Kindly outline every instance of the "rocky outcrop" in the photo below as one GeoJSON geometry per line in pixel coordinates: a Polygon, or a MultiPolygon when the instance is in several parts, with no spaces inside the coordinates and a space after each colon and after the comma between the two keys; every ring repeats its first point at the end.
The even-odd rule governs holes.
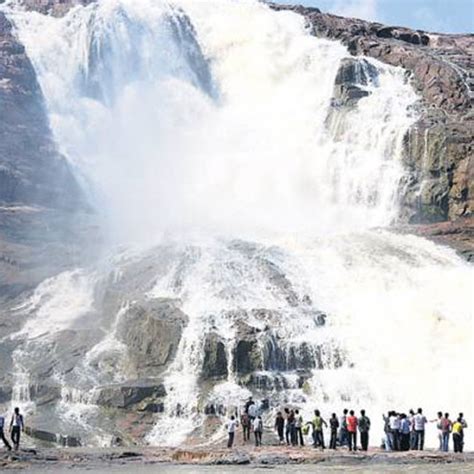
{"type": "Polygon", "coordinates": [[[203,379],[213,379],[226,378],[228,374],[227,361],[227,356],[224,342],[220,336],[214,332],[212,332],[206,336],[204,347],[204,357],[201,375],[203,379]]]}
{"type": "Polygon", "coordinates": [[[81,442],[78,437],[60,434],[55,433],[26,426],[25,429],[25,433],[29,436],[37,440],[45,442],[50,443],[64,447],[77,447],[81,446],[81,442]]]}
{"type": "MultiPolygon", "coordinates": [[[[284,316],[278,314],[278,312],[261,309],[255,309],[249,313],[243,312],[237,312],[232,315],[235,319],[236,343],[232,352],[233,371],[239,376],[244,377],[259,371],[268,371],[278,373],[290,372],[302,370],[307,372],[312,369],[337,368],[342,365],[344,358],[338,349],[321,344],[296,343],[288,342],[287,338],[279,335],[277,330],[273,329],[271,324],[272,318],[276,321],[284,320],[284,316]],[[250,318],[268,322],[263,328],[254,326],[247,323],[250,318]]],[[[316,326],[324,326],[326,315],[314,309],[314,322],[316,326]]]]}
{"type": "Polygon", "coordinates": [[[164,370],[175,355],[181,336],[183,328],[187,322],[187,317],[177,306],[173,300],[163,299],[155,299],[132,305],[120,320],[117,331],[118,339],[127,345],[129,372],[137,377],[157,376],[164,370]]]}
{"type": "MultiPolygon", "coordinates": [[[[370,56],[391,65],[404,67],[411,75],[413,84],[422,98],[418,111],[420,118],[410,130],[405,143],[405,162],[409,175],[404,187],[404,205],[402,219],[414,223],[425,223],[456,219],[474,213],[474,145],[473,141],[474,117],[472,110],[474,91],[474,35],[460,35],[438,34],[385,25],[323,13],[318,9],[299,6],[271,4],[272,8],[279,10],[292,10],[304,16],[316,36],[342,41],[353,55],[370,56]]],[[[358,91],[351,88],[350,66],[346,63],[342,65],[339,77],[342,81],[341,96],[344,101],[357,97],[358,91]]]]}
{"type": "Polygon", "coordinates": [[[332,105],[338,107],[350,107],[356,105],[358,100],[369,95],[368,91],[363,89],[361,86],[365,86],[377,78],[378,74],[376,68],[364,59],[346,58],[341,61],[338,73],[335,80],[334,95],[334,101],[332,105]]]}

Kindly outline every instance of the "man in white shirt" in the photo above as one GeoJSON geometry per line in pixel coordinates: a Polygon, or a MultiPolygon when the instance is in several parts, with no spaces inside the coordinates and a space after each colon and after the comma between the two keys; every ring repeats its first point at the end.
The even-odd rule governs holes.
{"type": "Polygon", "coordinates": [[[257,405],[254,403],[248,407],[248,414],[251,421],[251,422],[259,415],[259,411],[257,405]]]}
{"type": "Polygon", "coordinates": [[[255,443],[256,447],[261,446],[262,442],[263,424],[262,419],[260,415],[258,415],[253,421],[253,428],[255,439],[255,443]]]}
{"type": "Polygon", "coordinates": [[[400,419],[399,415],[394,411],[392,411],[389,417],[390,439],[393,450],[398,451],[400,450],[399,436],[400,430],[400,419]]]}
{"type": "Polygon", "coordinates": [[[8,451],[11,451],[11,445],[10,445],[5,437],[4,431],[5,425],[5,419],[4,417],[0,415],[0,438],[3,442],[8,451]]]}
{"type": "Polygon", "coordinates": [[[230,418],[230,419],[226,425],[228,434],[228,442],[227,446],[228,448],[232,448],[235,436],[236,428],[237,430],[238,423],[234,415],[233,414],[230,418]]]}
{"type": "Polygon", "coordinates": [[[427,418],[423,415],[421,407],[419,408],[416,415],[414,416],[413,421],[416,439],[415,450],[423,450],[424,446],[425,432],[425,426],[427,422],[427,418]]]}

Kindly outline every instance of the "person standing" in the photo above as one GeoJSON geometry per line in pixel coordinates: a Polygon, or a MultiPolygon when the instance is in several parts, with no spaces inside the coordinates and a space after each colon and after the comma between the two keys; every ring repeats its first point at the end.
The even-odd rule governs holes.
{"type": "Polygon", "coordinates": [[[441,423],[443,416],[442,412],[437,412],[437,418],[433,419],[434,420],[429,420],[430,423],[436,423],[436,429],[437,427],[439,446],[439,451],[443,451],[443,439],[441,423]]]}
{"type": "Polygon", "coordinates": [[[464,444],[464,431],[468,426],[467,422],[464,417],[463,413],[459,413],[458,420],[460,419],[462,421],[460,421],[462,425],[463,430],[462,431],[462,447],[464,444]]]}
{"type": "Polygon", "coordinates": [[[4,430],[5,426],[5,419],[4,417],[0,415],[0,438],[9,452],[12,448],[11,446],[7,440],[5,436],[4,430]]]}
{"type": "Polygon", "coordinates": [[[323,425],[327,427],[326,421],[322,418],[319,410],[314,410],[314,417],[311,423],[313,428],[313,445],[316,449],[319,445],[323,451],[325,449],[323,429],[323,425]]]}
{"type": "Polygon", "coordinates": [[[255,403],[252,396],[250,396],[247,401],[245,405],[245,413],[248,415],[250,406],[255,404],[255,403]]]}
{"type": "Polygon", "coordinates": [[[333,413],[329,421],[331,435],[330,438],[330,444],[329,448],[335,450],[337,446],[337,439],[338,429],[340,425],[339,421],[337,418],[336,413],[333,413]]]}
{"type": "Polygon", "coordinates": [[[358,420],[358,428],[360,433],[360,437],[361,447],[362,451],[368,451],[369,435],[370,427],[371,423],[369,417],[366,416],[365,410],[361,410],[361,415],[358,420]]]}
{"type": "Polygon", "coordinates": [[[402,413],[400,417],[400,451],[408,451],[410,448],[411,426],[410,422],[406,415],[406,414],[402,413]]]}
{"type": "Polygon", "coordinates": [[[228,438],[227,448],[232,448],[234,442],[236,429],[237,429],[238,423],[234,415],[232,415],[226,425],[227,428],[228,438]]]}
{"type": "Polygon", "coordinates": [[[19,450],[21,432],[25,431],[24,430],[24,420],[22,415],[18,407],[15,407],[10,424],[11,438],[15,450],[19,450]]]}
{"type": "Polygon", "coordinates": [[[248,407],[247,413],[249,417],[249,422],[252,423],[253,423],[254,419],[259,415],[259,411],[257,406],[252,400],[252,402],[248,407]]]}
{"type": "Polygon", "coordinates": [[[390,429],[390,417],[392,413],[390,410],[387,414],[387,417],[384,413],[383,415],[384,427],[384,432],[385,436],[384,440],[385,450],[387,451],[391,451],[393,450],[392,439],[390,429]]]}
{"type": "Polygon", "coordinates": [[[354,410],[351,410],[347,419],[348,442],[349,446],[349,451],[357,451],[357,437],[358,419],[354,414],[354,410]]]}
{"type": "Polygon", "coordinates": [[[396,451],[400,450],[399,442],[400,424],[400,418],[398,414],[394,411],[392,411],[389,420],[390,435],[391,439],[392,449],[396,451]]]}
{"type": "Polygon", "coordinates": [[[445,413],[444,417],[441,420],[440,425],[441,423],[442,437],[442,451],[444,452],[448,452],[449,450],[449,441],[450,435],[452,428],[452,423],[450,419],[449,418],[449,413],[445,413]]]}
{"type": "Polygon", "coordinates": [[[275,419],[275,428],[277,432],[279,439],[280,444],[284,444],[284,427],[285,421],[281,411],[279,411],[275,419]]]}
{"type": "Polygon", "coordinates": [[[348,444],[347,420],[348,413],[348,409],[343,409],[343,414],[340,418],[340,425],[339,440],[340,446],[344,446],[348,444]]]}
{"type": "Polygon", "coordinates": [[[414,427],[414,421],[415,413],[413,409],[410,409],[408,418],[410,423],[410,449],[412,450],[416,449],[415,444],[416,446],[416,435],[414,427]]]}
{"type": "Polygon", "coordinates": [[[296,436],[295,435],[295,415],[294,410],[288,410],[287,413],[286,425],[285,432],[285,436],[287,445],[295,445],[296,436]]]}
{"type": "Polygon", "coordinates": [[[304,446],[303,431],[302,433],[303,423],[303,417],[300,415],[299,410],[295,410],[295,426],[296,446],[299,442],[300,446],[304,446]]]}
{"type": "Polygon", "coordinates": [[[421,408],[419,408],[416,415],[415,415],[413,420],[416,440],[414,449],[419,450],[423,450],[424,448],[425,431],[425,427],[427,420],[423,413],[421,408]]]}
{"type": "Polygon", "coordinates": [[[241,428],[242,426],[243,439],[244,443],[250,440],[250,427],[251,426],[250,419],[248,413],[244,412],[241,416],[241,428]]]}
{"type": "Polygon", "coordinates": [[[255,440],[255,444],[257,447],[262,445],[263,424],[262,419],[260,415],[258,415],[253,421],[253,428],[255,440]]]}
{"type": "Polygon", "coordinates": [[[463,451],[463,429],[464,429],[462,416],[459,416],[457,420],[452,426],[453,439],[454,451],[456,453],[462,453],[463,451]]]}
{"type": "Polygon", "coordinates": [[[284,409],[286,418],[285,431],[285,436],[286,444],[290,446],[291,436],[291,425],[293,422],[294,416],[287,407],[284,409]]]}

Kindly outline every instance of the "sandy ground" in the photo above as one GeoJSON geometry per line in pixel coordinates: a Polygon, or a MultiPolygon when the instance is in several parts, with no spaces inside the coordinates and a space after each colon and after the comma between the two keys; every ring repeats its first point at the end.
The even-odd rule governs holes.
{"type": "Polygon", "coordinates": [[[0,470],[14,470],[24,472],[41,474],[46,473],[60,474],[74,472],[119,473],[130,472],[141,474],[156,472],[163,474],[211,474],[215,473],[234,474],[250,469],[255,474],[271,472],[305,473],[324,472],[374,473],[378,472],[455,473],[474,472],[474,453],[456,454],[431,451],[400,453],[388,453],[374,448],[367,453],[349,453],[344,450],[333,452],[327,450],[323,452],[309,447],[301,448],[291,448],[275,446],[266,446],[259,448],[247,446],[230,450],[220,447],[180,449],[143,448],[131,449],[100,449],[82,448],[25,450],[12,454],[0,451],[0,470]]]}

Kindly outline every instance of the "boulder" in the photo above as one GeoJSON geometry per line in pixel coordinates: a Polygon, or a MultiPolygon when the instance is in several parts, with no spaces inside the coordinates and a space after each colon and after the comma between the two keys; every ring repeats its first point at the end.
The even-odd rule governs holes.
{"type": "Polygon", "coordinates": [[[341,62],[338,72],[336,76],[333,96],[334,98],[333,105],[340,107],[345,106],[351,107],[355,106],[360,99],[369,96],[370,92],[364,88],[371,83],[377,81],[378,75],[377,69],[365,59],[353,58],[344,58],[341,62]]]}
{"type": "Polygon", "coordinates": [[[26,426],[25,429],[25,433],[29,436],[38,440],[47,442],[57,444],[63,447],[81,447],[81,441],[78,437],[60,434],[52,433],[48,431],[33,428],[26,426]]]}
{"type": "Polygon", "coordinates": [[[117,338],[127,346],[128,352],[128,369],[130,374],[139,377],[154,377],[163,372],[176,353],[183,329],[187,322],[188,318],[177,306],[177,302],[170,299],[159,298],[135,303],[122,315],[117,328],[117,338]]]}

